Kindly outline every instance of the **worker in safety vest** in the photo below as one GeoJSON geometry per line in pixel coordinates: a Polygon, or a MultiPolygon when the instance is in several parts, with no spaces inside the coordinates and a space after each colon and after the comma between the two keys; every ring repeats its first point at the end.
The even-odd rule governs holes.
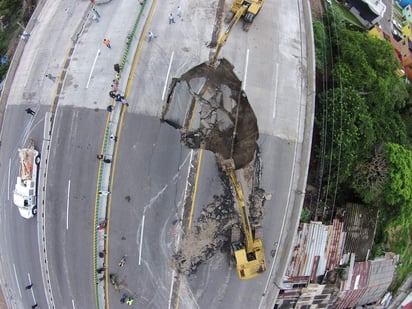
{"type": "Polygon", "coordinates": [[[132,297],[128,297],[127,301],[126,302],[127,305],[131,306],[133,304],[134,300],[132,297]]]}

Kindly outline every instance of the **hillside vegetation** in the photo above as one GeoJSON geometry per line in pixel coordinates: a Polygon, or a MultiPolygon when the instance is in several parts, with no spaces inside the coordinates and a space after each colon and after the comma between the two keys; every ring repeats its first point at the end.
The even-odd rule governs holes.
{"type": "Polygon", "coordinates": [[[393,286],[394,290],[411,270],[412,194],[412,163],[410,119],[409,112],[411,108],[411,87],[399,73],[400,63],[395,56],[393,48],[389,43],[378,39],[358,30],[353,30],[338,10],[330,10],[323,15],[323,20],[314,22],[317,69],[317,90],[316,117],[312,169],[318,190],[318,199],[333,209],[343,206],[348,202],[362,203],[367,207],[376,207],[379,211],[379,220],[373,255],[378,256],[389,250],[400,254],[401,260],[397,279],[393,286]]]}
{"type": "Polygon", "coordinates": [[[37,1],[33,0],[2,0],[0,3],[0,56],[5,62],[0,65],[0,80],[2,80],[7,72],[10,61],[18,42],[18,36],[22,33],[25,26],[35,8],[37,1]]]}

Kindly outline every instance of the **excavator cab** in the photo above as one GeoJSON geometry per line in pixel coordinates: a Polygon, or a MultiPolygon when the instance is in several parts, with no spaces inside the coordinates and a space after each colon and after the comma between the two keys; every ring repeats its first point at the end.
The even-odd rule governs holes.
{"type": "Polygon", "coordinates": [[[239,18],[243,16],[244,23],[243,28],[244,31],[248,31],[250,27],[250,25],[253,21],[255,17],[259,12],[262,6],[263,6],[264,0],[234,0],[230,8],[230,12],[232,12],[234,17],[235,16],[239,16],[237,17],[239,18]]]}
{"type": "Polygon", "coordinates": [[[266,270],[266,266],[264,254],[262,241],[259,239],[255,239],[253,247],[254,247],[253,251],[248,253],[245,247],[240,243],[232,243],[232,249],[234,257],[236,264],[236,271],[239,279],[251,279],[259,276],[266,270]]]}
{"type": "Polygon", "coordinates": [[[241,229],[237,226],[232,226],[231,245],[231,251],[236,268],[237,276],[238,274],[239,279],[251,279],[257,277],[263,273],[266,269],[266,265],[262,241],[255,231],[255,239],[253,239],[253,245],[249,252],[248,252],[245,244],[245,240],[241,240],[241,229]]]}

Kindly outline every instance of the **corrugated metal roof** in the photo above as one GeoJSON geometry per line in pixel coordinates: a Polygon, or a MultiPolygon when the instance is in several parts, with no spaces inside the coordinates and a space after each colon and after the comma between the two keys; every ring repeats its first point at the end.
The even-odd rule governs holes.
{"type": "Polygon", "coordinates": [[[363,305],[378,301],[384,295],[392,281],[394,275],[396,258],[381,258],[371,261],[359,262],[355,262],[352,271],[349,267],[350,274],[349,272],[348,280],[341,282],[341,290],[335,303],[337,309],[342,308],[353,307],[357,305],[363,305]]]}
{"type": "Polygon", "coordinates": [[[337,220],[333,220],[333,225],[324,225],[320,222],[313,222],[309,224],[305,223],[300,225],[297,235],[294,240],[293,251],[291,259],[286,272],[286,276],[290,277],[299,276],[310,276],[312,281],[318,276],[324,275],[326,271],[332,269],[338,265],[343,251],[345,235],[343,231],[343,224],[337,220]]]}
{"type": "Polygon", "coordinates": [[[368,280],[366,284],[369,287],[363,296],[358,300],[357,304],[361,305],[377,301],[383,296],[392,282],[395,271],[395,259],[387,259],[383,258],[381,259],[377,259],[369,262],[370,266],[368,280]]]}
{"type": "Polygon", "coordinates": [[[363,289],[345,291],[339,294],[338,299],[334,306],[334,308],[339,309],[343,309],[353,307],[355,306],[358,300],[363,294],[365,292],[367,288],[361,288],[363,289]]]}
{"type": "Polygon", "coordinates": [[[354,266],[353,276],[351,281],[350,288],[352,290],[360,289],[368,286],[369,269],[370,263],[368,262],[356,262],[354,266]]]}

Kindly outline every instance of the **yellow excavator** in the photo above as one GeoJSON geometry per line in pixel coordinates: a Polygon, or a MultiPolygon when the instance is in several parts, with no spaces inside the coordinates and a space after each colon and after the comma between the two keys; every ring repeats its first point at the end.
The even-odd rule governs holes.
{"type": "Polygon", "coordinates": [[[266,269],[266,265],[261,233],[261,227],[255,227],[254,231],[252,231],[242,189],[240,184],[237,180],[234,170],[235,166],[233,159],[226,160],[222,160],[221,163],[222,170],[227,174],[234,189],[236,194],[236,198],[243,232],[243,239],[242,241],[240,231],[237,227],[232,227],[231,248],[234,258],[239,279],[252,279],[262,274],[266,269]]]}
{"type": "Polygon", "coordinates": [[[230,12],[233,13],[232,17],[227,20],[229,24],[225,31],[219,38],[216,46],[216,50],[211,58],[210,62],[213,66],[215,64],[218,56],[222,47],[225,43],[228,38],[231,31],[234,25],[243,17],[244,22],[243,27],[243,31],[248,31],[255,17],[259,12],[265,0],[234,0],[230,8],[230,12]]]}

